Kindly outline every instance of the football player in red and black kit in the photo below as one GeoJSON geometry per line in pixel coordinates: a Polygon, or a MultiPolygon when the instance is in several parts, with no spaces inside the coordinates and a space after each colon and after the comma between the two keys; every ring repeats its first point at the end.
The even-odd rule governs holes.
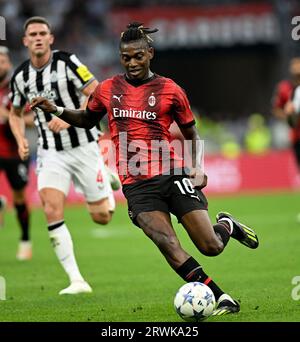
{"type": "Polygon", "coordinates": [[[295,57],[290,60],[289,70],[290,78],[285,80],[280,81],[277,86],[273,98],[272,105],[272,109],[273,115],[280,119],[286,120],[290,127],[290,138],[293,150],[299,170],[300,168],[300,123],[299,116],[293,116],[289,114],[294,111],[289,109],[296,87],[300,85],[300,58],[295,57]]]}
{"type": "Polygon", "coordinates": [[[194,120],[186,94],[173,80],[157,75],[150,70],[150,63],[154,53],[149,34],[158,31],[145,28],[139,22],[127,25],[127,30],[122,33],[120,43],[120,59],[126,73],[106,80],[99,84],[90,98],[85,111],[72,110],[55,106],[44,98],[40,97],[33,100],[32,108],[38,107],[46,112],[53,113],[73,125],[81,127],[93,127],[107,112],[111,135],[117,154],[117,165],[125,196],[128,202],[129,215],[133,222],[155,243],[170,265],[186,282],[199,281],[209,286],[216,297],[217,305],[214,315],[238,312],[240,307],[238,303],[220,289],[216,283],[205,273],[199,263],[182,248],[171,223],[170,213],[174,214],[185,228],[196,247],[205,255],[214,256],[221,253],[231,236],[250,248],[258,248],[258,238],[253,230],[241,224],[228,213],[218,213],[216,225],[211,224],[207,211],[207,200],[200,189],[205,183],[205,178],[199,168],[196,148],[192,150],[193,166],[188,174],[183,171],[183,161],[170,149],[164,154],[157,153],[156,141],[165,142],[167,147],[170,140],[169,126],[175,119],[185,139],[190,140],[195,148],[199,139],[194,120]]]}
{"type": "MultiPolygon", "coordinates": [[[[17,144],[9,126],[8,117],[10,107],[9,92],[9,74],[12,68],[8,49],[2,45],[0,48],[0,172],[4,171],[12,190],[14,207],[15,207],[19,224],[21,228],[21,237],[17,253],[17,258],[20,260],[26,260],[31,259],[32,253],[29,231],[29,211],[25,196],[25,188],[28,181],[28,175],[29,161],[22,161],[19,157],[17,144]]],[[[0,201],[1,221],[3,220],[3,213],[5,202],[4,197],[1,197],[0,201]]],[[[29,114],[26,119],[28,123],[33,123],[33,116],[29,114]]]]}

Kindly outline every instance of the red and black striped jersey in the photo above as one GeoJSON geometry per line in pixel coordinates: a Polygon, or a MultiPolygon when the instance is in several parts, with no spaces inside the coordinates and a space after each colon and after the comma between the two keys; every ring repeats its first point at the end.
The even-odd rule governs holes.
{"type": "MultiPolygon", "coordinates": [[[[291,81],[289,80],[281,80],[276,87],[275,93],[274,93],[272,101],[273,108],[275,108],[284,109],[284,108],[286,104],[289,100],[293,100],[295,88],[291,81]]],[[[299,120],[297,124],[295,127],[291,127],[290,132],[290,139],[293,143],[297,143],[295,142],[300,141],[300,122],[299,120]]]]}
{"type": "Polygon", "coordinates": [[[292,97],[294,90],[294,86],[293,86],[291,81],[287,80],[284,80],[279,82],[276,88],[276,90],[273,96],[272,103],[273,107],[283,109],[288,101],[292,99],[292,97]]]}
{"type": "Polygon", "coordinates": [[[188,127],[196,124],[186,95],[183,89],[172,80],[155,74],[149,79],[138,84],[134,84],[123,75],[118,75],[99,84],[90,98],[87,107],[87,111],[100,113],[103,117],[107,112],[111,137],[116,149],[117,166],[122,184],[128,184],[170,171],[168,170],[184,166],[182,158],[176,155],[172,146],[169,128],[174,119],[180,127],[188,127]]]}
{"type": "MultiPolygon", "coordinates": [[[[19,158],[18,151],[18,147],[12,132],[9,125],[8,118],[0,116],[0,158],[19,158]]],[[[1,106],[9,110],[11,105],[9,97],[9,80],[0,88],[0,106],[1,106]]]]}

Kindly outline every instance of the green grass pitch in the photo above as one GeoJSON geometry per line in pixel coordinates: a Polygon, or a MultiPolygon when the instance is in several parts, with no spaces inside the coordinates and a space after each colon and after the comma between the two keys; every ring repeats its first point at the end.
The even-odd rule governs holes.
{"type": "MultiPolygon", "coordinates": [[[[68,285],[68,280],[57,260],[50,244],[43,214],[40,209],[33,210],[32,219],[32,232],[34,248],[34,256],[31,262],[20,262],[15,259],[17,240],[19,233],[13,211],[7,211],[5,219],[5,226],[0,232],[0,276],[5,277],[7,288],[7,301],[0,301],[0,322],[14,321],[86,321],[109,322],[183,322],[173,309],[173,299],[176,291],[184,283],[170,268],[151,241],[146,238],[140,230],[132,225],[127,215],[126,205],[119,205],[112,222],[103,228],[92,222],[84,206],[67,207],[65,218],[73,237],[77,259],[83,274],[93,288],[93,294],[70,296],[59,296],[57,292],[68,285]]],[[[205,270],[223,289],[241,302],[241,313],[208,319],[211,321],[235,321],[239,322],[268,321],[300,321],[300,301],[292,300],[291,293],[293,289],[292,278],[300,275],[300,224],[295,219],[300,210],[300,193],[284,193],[279,194],[209,198],[209,212],[213,221],[216,213],[220,210],[228,211],[250,226],[254,227],[260,237],[260,247],[256,250],[248,249],[234,240],[230,241],[225,251],[220,256],[209,258],[200,254],[189,240],[183,228],[174,222],[175,228],[183,245],[203,266],[205,270]]]]}

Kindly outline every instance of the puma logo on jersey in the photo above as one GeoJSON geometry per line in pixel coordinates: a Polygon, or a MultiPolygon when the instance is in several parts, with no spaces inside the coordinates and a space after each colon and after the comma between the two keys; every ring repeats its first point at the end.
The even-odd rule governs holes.
{"type": "Polygon", "coordinates": [[[124,95],[116,96],[118,95],[113,95],[113,98],[118,100],[119,103],[121,103],[121,97],[124,95]]]}

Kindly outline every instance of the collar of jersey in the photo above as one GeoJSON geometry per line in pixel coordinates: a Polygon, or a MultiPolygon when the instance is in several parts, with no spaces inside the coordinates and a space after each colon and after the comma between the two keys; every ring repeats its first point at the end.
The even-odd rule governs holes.
{"type": "Polygon", "coordinates": [[[152,76],[146,79],[142,80],[134,80],[130,79],[125,75],[127,74],[124,74],[124,78],[126,81],[128,83],[135,87],[137,87],[145,84],[151,81],[158,76],[154,73],[152,76]]]}
{"type": "Polygon", "coordinates": [[[34,66],[31,62],[30,60],[30,63],[31,67],[38,72],[42,71],[44,69],[49,65],[52,63],[53,59],[53,51],[51,51],[51,53],[50,57],[48,61],[45,65],[40,68],[38,68],[34,67],[34,66]]]}

